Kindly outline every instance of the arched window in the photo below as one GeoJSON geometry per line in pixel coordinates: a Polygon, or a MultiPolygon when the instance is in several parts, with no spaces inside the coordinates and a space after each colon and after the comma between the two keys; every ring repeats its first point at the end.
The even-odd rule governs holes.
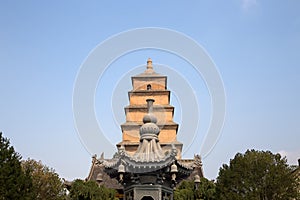
{"type": "Polygon", "coordinates": [[[151,84],[148,84],[147,86],[147,90],[151,90],[151,84]]]}
{"type": "Polygon", "coordinates": [[[155,200],[150,196],[145,196],[140,200],[155,200]]]}

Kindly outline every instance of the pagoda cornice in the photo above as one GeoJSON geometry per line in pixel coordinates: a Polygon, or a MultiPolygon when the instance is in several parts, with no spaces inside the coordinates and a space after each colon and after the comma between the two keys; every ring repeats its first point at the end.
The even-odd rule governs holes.
{"type": "Polygon", "coordinates": [[[131,94],[138,94],[146,96],[156,94],[168,94],[168,95],[170,94],[170,90],[132,90],[128,92],[129,96],[131,94]]]}

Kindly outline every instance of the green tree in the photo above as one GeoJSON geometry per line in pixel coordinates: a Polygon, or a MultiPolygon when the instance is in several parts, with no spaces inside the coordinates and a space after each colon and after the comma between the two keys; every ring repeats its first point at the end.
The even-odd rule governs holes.
{"type": "Polygon", "coordinates": [[[178,187],[174,192],[174,200],[193,200],[195,199],[194,188],[194,182],[192,181],[182,181],[178,187]]]}
{"type": "Polygon", "coordinates": [[[286,158],[281,158],[280,154],[273,154],[269,151],[261,151],[249,150],[244,154],[238,153],[230,162],[229,166],[225,164],[220,169],[216,184],[217,188],[217,199],[224,200],[224,199],[237,200],[280,200],[297,199],[297,185],[299,184],[292,175],[292,168],[287,163],[286,158]]]}
{"type": "Polygon", "coordinates": [[[182,181],[174,193],[174,200],[213,200],[215,196],[216,188],[214,182],[209,180],[205,178],[201,178],[201,180],[198,186],[195,185],[194,181],[182,181]]]}
{"type": "Polygon", "coordinates": [[[98,184],[94,181],[87,181],[87,182],[77,179],[72,183],[69,196],[71,200],[115,200],[115,197],[116,191],[112,189],[109,189],[103,186],[98,186],[98,184]]]}
{"type": "Polygon", "coordinates": [[[50,168],[45,165],[43,165],[41,161],[38,162],[32,159],[29,159],[25,161],[22,161],[22,166],[23,170],[29,172],[32,178],[33,189],[34,195],[36,200],[60,200],[65,198],[65,192],[62,181],[54,170],[50,168]]]}
{"type": "Polygon", "coordinates": [[[201,181],[198,188],[195,192],[196,192],[196,199],[208,200],[212,200],[215,199],[216,187],[214,182],[209,180],[205,178],[201,178],[201,181]]]}
{"type": "Polygon", "coordinates": [[[0,199],[3,200],[10,199],[8,200],[27,199],[34,199],[32,188],[32,180],[28,171],[23,171],[21,165],[21,157],[14,149],[12,145],[11,147],[8,139],[3,137],[0,131],[0,199]]]}

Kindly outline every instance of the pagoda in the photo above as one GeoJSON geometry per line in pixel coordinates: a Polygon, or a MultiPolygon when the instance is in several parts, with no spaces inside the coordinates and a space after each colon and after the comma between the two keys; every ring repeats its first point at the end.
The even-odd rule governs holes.
{"type": "Polygon", "coordinates": [[[203,176],[202,163],[199,155],[195,155],[193,159],[181,159],[182,145],[177,139],[178,124],[173,121],[174,107],[170,105],[170,92],[167,88],[167,77],[159,74],[154,71],[152,64],[152,60],[148,58],[146,69],[144,73],[132,77],[132,83],[133,89],[128,93],[130,105],[125,108],[126,118],[126,122],[121,125],[122,133],[122,141],[117,144],[117,151],[113,158],[109,159],[105,159],[103,153],[100,158],[94,156],[92,162],[92,166],[87,180],[94,180],[107,187],[116,189],[118,193],[117,197],[120,199],[133,200],[144,200],[148,199],[159,200],[173,200],[173,191],[177,184],[186,179],[193,180],[198,183],[203,176]]]}
{"type": "Polygon", "coordinates": [[[147,66],[145,72],[138,75],[132,77],[132,84],[133,88],[128,94],[130,105],[126,107],[125,106],[126,122],[121,125],[122,133],[122,141],[116,147],[124,146],[126,151],[130,154],[132,154],[137,150],[139,143],[140,138],[139,134],[139,130],[143,122],[142,121],[143,117],[147,112],[147,108],[146,99],[154,99],[153,112],[157,119],[157,124],[160,129],[159,140],[160,140],[160,144],[163,150],[166,151],[170,150],[171,144],[175,145],[177,152],[177,158],[181,158],[182,147],[182,143],[178,142],[177,139],[178,124],[173,121],[174,107],[170,105],[170,92],[167,88],[167,76],[160,75],[154,71],[152,64],[152,60],[148,58],[147,62],[147,66]]]}

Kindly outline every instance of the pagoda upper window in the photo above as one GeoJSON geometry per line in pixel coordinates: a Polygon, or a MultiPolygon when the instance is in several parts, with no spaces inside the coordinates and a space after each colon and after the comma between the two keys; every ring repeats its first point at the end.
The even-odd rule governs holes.
{"type": "Polygon", "coordinates": [[[151,90],[151,84],[148,84],[147,86],[147,90],[151,90]]]}

